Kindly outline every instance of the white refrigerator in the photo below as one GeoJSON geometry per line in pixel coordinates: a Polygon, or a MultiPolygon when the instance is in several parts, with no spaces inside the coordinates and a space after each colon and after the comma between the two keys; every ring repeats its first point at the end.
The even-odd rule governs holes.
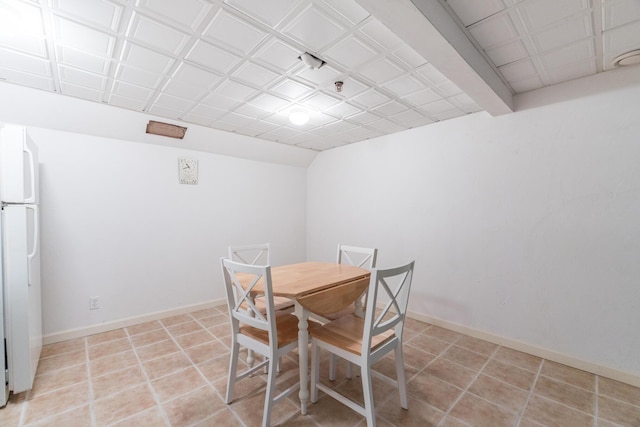
{"type": "Polygon", "coordinates": [[[11,392],[18,393],[32,388],[42,346],[41,286],[40,277],[38,189],[38,165],[37,152],[24,127],[0,124],[0,197],[2,209],[0,224],[0,267],[1,272],[0,313],[0,360],[2,364],[0,395],[0,407],[5,405],[11,392]]]}

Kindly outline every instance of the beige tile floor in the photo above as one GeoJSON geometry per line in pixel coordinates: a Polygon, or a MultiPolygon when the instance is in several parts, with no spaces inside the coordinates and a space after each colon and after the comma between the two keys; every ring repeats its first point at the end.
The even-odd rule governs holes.
{"type": "MultiPolygon", "coordinates": [[[[220,306],[91,336],[45,346],[33,391],[11,396],[9,404],[0,411],[0,427],[22,426],[257,426],[261,422],[265,375],[256,375],[237,384],[235,402],[226,406],[223,401],[228,363],[229,328],[226,308],[220,306]]],[[[588,426],[595,427],[640,426],[640,389],[582,371],[414,320],[408,320],[405,329],[405,360],[410,397],[408,411],[401,410],[396,389],[374,379],[374,394],[378,426],[484,426],[493,427],[588,426]]],[[[365,426],[364,418],[322,393],[318,403],[310,405],[308,416],[300,415],[295,394],[275,406],[272,423],[284,426],[365,426]]],[[[333,387],[356,399],[361,398],[360,379],[346,380],[342,363],[333,387]]],[[[298,380],[296,354],[284,360],[279,382],[281,387],[298,380]]],[[[393,359],[385,357],[375,368],[393,376],[393,359]]]]}

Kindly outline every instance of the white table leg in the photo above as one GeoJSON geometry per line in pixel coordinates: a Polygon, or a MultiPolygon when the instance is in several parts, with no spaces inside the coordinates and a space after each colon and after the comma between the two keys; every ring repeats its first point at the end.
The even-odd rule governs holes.
{"type": "Polygon", "coordinates": [[[295,305],[295,314],[299,320],[298,325],[299,330],[298,335],[299,370],[300,374],[300,385],[299,396],[301,404],[301,415],[307,415],[307,405],[309,400],[308,379],[308,314],[302,306],[296,302],[295,305]]]}

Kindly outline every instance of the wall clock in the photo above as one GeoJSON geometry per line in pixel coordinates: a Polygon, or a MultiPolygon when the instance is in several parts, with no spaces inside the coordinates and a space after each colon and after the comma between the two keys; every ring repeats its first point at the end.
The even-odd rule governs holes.
{"type": "Polygon", "coordinates": [[[179,180],[180,184],[198,185],[198,161],[193,159],[179,158],[179,180]]]}

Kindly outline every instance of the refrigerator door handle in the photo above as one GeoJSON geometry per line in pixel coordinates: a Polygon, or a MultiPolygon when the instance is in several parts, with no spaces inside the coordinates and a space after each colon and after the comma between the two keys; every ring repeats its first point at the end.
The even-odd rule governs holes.
{"type": "Polygon", "coordinates": [[[24,146],[24,152],[26,152],[29,160],[29,169],[31,189],[31,193],[29,198],[25,198],[24,203],[36,203],[36,167],[33,153],[26,143],[24,146]]]}
{"type": "MultiPolygon", "coordinates": [[[[34,222],[33,245],[33,249],[31,253],[27,255],[28,260],[30,264],[36,254],[38,250],[39,234],[38,236],[39,230],[39,210],[37,205],[25,205],[26,209],[32,209],[34,213],[34,222]]],[[[28,285],[31,286],[32,284],[29,276],[28,285]]]]}

